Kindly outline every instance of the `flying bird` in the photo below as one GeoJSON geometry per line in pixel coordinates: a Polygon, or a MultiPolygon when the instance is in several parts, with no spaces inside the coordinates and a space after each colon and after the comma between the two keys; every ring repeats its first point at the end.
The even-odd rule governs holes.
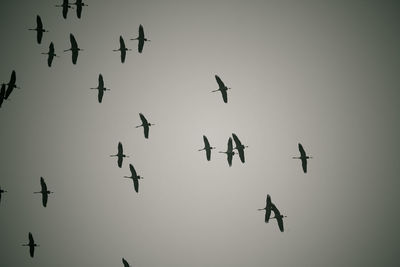
{"type": "Polygon", "coordinates": [[[112,51],[120,51],[121,64],[122,63],[126,62],[125,61],[126,55],[126,51],[130,51],[131,49],[126,48],[124,40],[122,36],[120,36],[119,40],[120,44],[120,48],[112,51]]]}
{"type": "Polygon", "coordinates": [[[116,155],[110,155],[110,157],[118,157],[117,160],[118,167],[120,168],[122,167],[123,159],[124,157],[128,157],[126,158],[130,157],[126,155],[123,153],[123,147],[121,142],[119,142],[118,145],[118,151],[116,155]]]}
{"type": "Polygon", "coordinates": [[[72,8],[72,6],[70,5],[68,0],[63,0],[63,3],[60,5],[54,5],[57,7],[62,7],[62,14],[64,19],[68,18],[67,17],[69,7],[70,8],[72,8]]]}
{"type": "Polygon", "coordinates": [[[150,41],[149,39],[145,38],[144,30],[142,25],[140,23],[139,30],[139,36],[137,38],[131,39],[129,40],[136,40],[140,41],[138,43],[138,52],[141,53],[142,53],[144,44],[146,41],[150,41]]]}
{"type": "Polygon", "coordinates": [[[228,88],[219,77],[220,76],[215,75],[216,80],[219,86],[219,89],[211,91],[214,92],[221,91],[222,96],[224,103],[227,103],[228,101],[227,90],[231,89],[232,88],[228,88]]]}
{"type": "Polygon", "coordinates": [[[282,215],[276,206],[272,204],[271,208],[274,213],[274,217],[269,218],[272,219],[276,219],[280,230],[282,232],[284,232],[283,218],[288,216],[286,216],[282,215]]]}
{"type": "Polygon", "coordinates": [[[148,123],[148,121],[147,120],[142,113],[139,113],[140,118],[142,122],[142,124],[138,126],[136,126],[136,128],[143,127],[144,129],[144,136],[147,140],[148,139],[149,133],[149,126],[152,126],[156,124],[148,123]]]}
{"type": "Polygon", "coordinates": [[[129,263],[123,258],[122,257],[122,262],[124,266],[125,267],[130,267],[129,263]]]}
{"type": "Polygon", "coordinates": [[[7,192],[8,191],[4,190],[0,187],[0,203],[1,201],[1,196],[2,194],[7,192]]]}
{"type": "Polygon", "coordinates": [[[240,159],[242,163],[245,163],[245,160],[244,149],[248,147],[248,146],[243,145],[239,139],[236,134],[232,133],[233,138],[235,143],[235,148],[238,151],[240,159]]]}
{"type": "Polygon", "coordinates": [[[7,100],[10,95],[12,92],[14,88],[19,88],[16,84],[16,74],[15,70],[13,70],[11,75],[9,83],[6,85],[8,85],[6,90],[5,93],[4,99],[7,100]]]}
{"type": "Polygon", "coordinates": [[[303,147],[299,142],[298,144],[298,148],[300,152],[300,157],[293,157],[293,159],[300,159],[302,163],[302,168],[305,174],[306,172],[307,174],[307,159],[313,158],[311,156],[307,156],[307,155],[303,147]]]}
{"type": "Polygon", "coordinates": [[[41,189],[41,191],[37,192],[33,192],[42,194],[42,203],[43,207],[47,207],[48,195],[55,192],[48,191],[47,186],[42,176],[40,179],[41,189]]]}
{"type": "Polygon", "coordinates": [[[75,38],[73,34],[70,34],[70,38],[71,48],[66,50],[64,50],[64,52],[71,51],[72,53],[72,63],[75,64],[76,64],[78,57],[78,55],[79,51],[83,51],[84,50],[79,48],[75,38]]]}
{"type": "Polygon", "coordinates": [[[41,54],[48,55],[47,64],[48,62],[48,67],[51,67],[54,57],[58,57],[55,53],[55,51],[53,42],[51,42],[49,46],[49,51],[47,53],[43,53],[41,54]]]}
{"type": "Polygon", "coordinates": [[[77,9],[76,12],[77,10],[76,14],[77,12],[77,16],[80,20],[81,17],[82,11],[83,6],[89,6],[86,4],[81,0],[76,0],[76,2],[71,4],[76,5],[77,9]]]}
{"type": "Polygon", "coordinates": [[[137,174],[135,170],[135,169],[131,163],[129,166],[131,172],[131,176],[130,177],[128,176],[124,176],[124,178],[128,178],[133,180],[134,188],[137,193],[138,193],[139,189],[139,179],[143,179],[144,178],[138,175],[137,174]]]}
{"type": "Polygon", "coordinates": [[[36,24],[37,24],[36,28],[30,29],[28,30],[36,31],[37,33],[37,43],[40,44],[41,44],[42,39],[44,31],[45,32],[49,32],[43,28],[43,24],[40,16],[38,15],[37,14],[36,20],[36,24]]]}
{"type": "Polygon", "coordinates": [[[264,210],[266,211],[265,216],[265,222],[268,223],[270,218],[272,207],[275,205],[271,202],[271,198],[269,194],[268,193],[266,200],[266,207],[262,209],[257,209],[260,210],[264,210]]]}
{"type": "Polygon", "coordinates": [[[232,159],[235,153],[233,150],[232,138],[230,137],[228,141],[227,150],[226,152],[219,151],[219,153],[223,153],[227,154],[227,160],[230,167],[232,166],[232,159]]]}
{"type": "Polygon", "coordinates": [[[103,96],[105,91],[107,90],[111,90],[109,88],[105,88],[104,85],[103,77],[100,73],[99,75],[98,80],[98,87],[94,88],[90,88],[90,89],[94,89],[98,90],[98,102],[101,103],[102,101],[103,96]]]}
{"type": "Polygon", "coordinates": [[[1,108],[3,101],[4,101],[6,84],[2,83],[1,85],[0,94],[0,108],[1,108]]]}
{"type": "Polygon", "coordinates": [[[206,152],[206,157],[209,162],[211,158],[211,150],[217,148],[215,147],[211,147],[207,138],[204,134],[203,136],[204,144],[204,148],[197,150],[200,151],[205,150],[206,152]]]}
{"type": "Polygon", "coordinates": [[[34,252],[36,246],[37,248],[39,245],[35,243],[31,232],[29,232],[29,243],[21,245],[24,246],[29,246],[29,251],[30,255],[33,259],[34,256],[34,252]]]}

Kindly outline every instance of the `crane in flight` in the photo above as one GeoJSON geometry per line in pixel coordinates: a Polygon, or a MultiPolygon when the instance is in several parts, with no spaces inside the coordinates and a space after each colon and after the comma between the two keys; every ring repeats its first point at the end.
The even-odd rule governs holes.
{"type": "Polygon", "coordinates": [[[232,138],[230,137],[229,136],[227,147],[227,151],[225,152],[219,151],[219,153],[223,153],[227,154],[227,158],[228,164],[231,168],[232,164],[232,159],[235,154],[235,152],[233,150],[232,138]]]}
{"type": "Polygon", "coordinates": [[[215,78],[218,84],[219,88],[216,90],[211,91],[211,92],[215,92],[219,91],[221,92],[224,103],[227,103],[228,101],[227,90],[231,89],[232,88],[228,88],[223,82],[218,75],[215,75],[215,78]]]}
{"type": "Polygon", "coordinates": [[[54,45],[52,41],[49,46],[49,51],[47,53],[43,53],[41,54],[48,55],[47,64],[48,62],[48,67],[51,67],[54,57],[58,57],[55,52],[54,45]]]}
{"type": "Polygon", "coordinates": [[[144,131],[144,136],[147,140],[148,139],[149,133],[149,127],[154,125],[156,124],[149,123],[145,117],[142,113],[139,113],[140,118],[142,122],[142,124],[137,126],[136,127],[136,128],[143,127],[144,131]]]}
{"type": "Polygon", "coordinates": [[[283,218],[288,216],[286,216],[282,215],[276,206],[272,204],[271,208],[274,213],[274,217],[269,218],[272,219],[276,219],[280,230],[282,232],[284,232],[283,218]]]}
{"type": "Polygon", "coordinates": [[[123,167],[122,166],[123,160],[124,157],[129,158],[129,156],[125,155],[123,152],[123,147],[121,142],[119,142],[118,145],[118,150],[117,154],[113,155],[110,155],[110,157],[117,157],[117,163],[119,168],[123,167]]]}
{"type": "Polygon", "coordinates": [[[104,86],[104,82],[102,74],[99,74],[98,81],[98,87],[94,88],[90,88],[90,89],[94,89],[98,90],[98,102],[101,103],[102,103],[103,96],[105,91],[107,90],[111,90],[109,88],[105,88],[104,86]]]}
{"type": "Polygon", "coordinates": [[[130,267],[129,263],[123,258],[122,257],[122,262],[124,266],[125,267],[130,267]]]}
{"type": "Polygon", "coordinates": [[[307,174],[307,160],[313,157],[307,155],[303,147],[299,142],[298,144],[298,148],[300,152],[300,157],[291,157],[294,159],[300,159],[302,163],[302,168],[305,174],[306,172],[307,174]]]}
{"type": "Polygon", "coordinates": [[[235,144],[235,148],[238,151],[240,159],[242,163],[245,163],[245,160],[244,149],[248,147],[248,146],[243,145],[235,133],[232,133],[232,136],[234,140],[235,144]]]}
{"type": "Polygon", "coordinates": [[[268,193],[266,200],[266,207],[262,209],[257,209],[261,211],[261,210],[265,210],[266,211],[265,216],[265,223],[268,223],[270,218],[272,207],[273,206],[275,205],[271,202],[271,198],[269,194],[268,193]]]}
{"type": "Polygon", "coordinates": [[[63,3],[60,5],[54,5],[57,7],[62,7],[62,15],[65,20],[67,18],[68,10],[70,7],[72,10],[72,6],[70,5],[68,0],[63,0],[63,3]]]}
{"type": "Polygon", "coordinates": [[[44,32],[48,32],[47,30],[43,28],[43,24],[40,16],[38,15],[37,14],[36,20],[36,24],[37,24],[36,28],[29,29],[29,30],[38,32],[37,33],[37,43],[40,44],[41,44],[42,39],[43,35],[44,32]]]}
{"type": "Polygon", "coordinates": [[[76,0],[76,2],[75,3],[71,3],[76,6],[77,10],[76,9],[77,13],[76,11],[77,16],[80,20],[82,12],[83,5],[84,6],[89,6],[86,4],[81,0],[76,0]]]}
{"type": "Polygon", "coordinates": [[[116,52],[119,51],[120,51],[121,64],[122,63],[126,62],[125,61],[126,55],[126,51],[131,51],[131,49],[126,48],[124,40],[122,36],[121,35],[119,39],[120,47],[120,48],[112,51],[116,52]]]}
{"type": "Polygon", "coordinates": [[[200,151],[205,150],[206,152],[206,157],[209,162],[211,158],[211,150],[217,148],[215,147],[210,146],[210,144],[206,136],[204,134],[203,136],[204,144],[204,148],[197,150],[200,151]]]}
{"type": "Polygon", "coordinates": [[[6,85],[8,85],[6,90],[5,92],[4,99],[7,100],[12,92],[14,88],[20,89],[19,88],[16,84],[16,74],[15,70],[13,70],[11,75],[9,83],[6,85]]]}
{"type": "Polygon", "coordinates": [[[42,176],[40,179],[41,189],[41,191],[35,192],[34,192],[35,194],[38,193],[42,194],[42,203],[43,207],[45,207],[47,206],[48,196],[50,194],[55,192],[53,192],[49,191],[45,182],[42,176]]]}
{"type": "Polygon", "coordinates": [[[142,53],[144,44],[147,41],[152,41],[146,38],[145,37],[143,26],[140,23],[139,30],[139,34],[137,38],[131,39],[129,40],[138,40],[138,52],[141,53],[142,53]]]}
{"type": "Polygon", "coordinates": [[[6,88],[6,84],[2,83],[1,85],[0,94],[0,109],[4,100],[6,88]]]}
{"type": "Polygon", "coordinates": [[[143,179],[143,177],[138,175],[137,174],[135,169],[131,163],[129,166],[131,172],[131,176],[124,176],[124,178],[128,178],[133,180],[134,188],[137,193],[138,193],[139,189],[139,179],[143,179]]]}
{"type": "Polygon", "coordinates": [[[8,192],[0,187],[0,201],[1,203],[1,198],[2,194],[8,192]]]}
{"type": "Polygon", "coordinates": [[[33,258],[34,256],[35,247],[38,247],[39,245],[35,243],[31,232],[29,232],[28,239],[29,237],[29,242],[26,244],[22,244],[22,246],[29,246],[29,252],[31,257],[33,258]]]}
{"type": "Polygon", "coordinates": [[[73,34],[70,34],[70,39],[71,47],[70,49],[64,50],[64,52],[71,51],[72,53],[72,63],[74,64],[78,63],[77,62],[79,51],[83,51],[84,50],[79,48],[75,38],[73,34]]]}

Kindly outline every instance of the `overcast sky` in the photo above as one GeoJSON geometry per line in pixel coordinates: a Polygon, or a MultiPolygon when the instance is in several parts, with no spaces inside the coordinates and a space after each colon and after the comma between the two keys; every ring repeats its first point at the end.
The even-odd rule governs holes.
{"type": "Polygon", "coordinates": [[[0,257],[2,266],[122,266],[121,258],[125,257],[132,266],[333,266],[399,266],[398,249],[400,240],[399,183],[400,89],[400,3],[396,1],[165,1],[101,1],[87,0],[80,20],[71,9],[66,20],[62,18],[61,9],[53,6],[61,1],[0,1],[1,17],[0,82],[8,82],[12,70],[16,70],[18,86],[0,109],[0,186],[10,192],[3,194],[0,205],[0,257]],[[228,167],[225,155],[216,152],[226,150],[227,142],[233,132],[248,146],[245,165],[235,155],[232,167],[228,167]],[[256,209],[264,207],[267,193],[285,216],[285,232],[280,232],[275,221],[264,223],[264,213],[256,209]],[[304,174],[299,160],[291,159],[299,154],[297,146],[299,141],[313,158],[309,162],[309,172],[304,174]],[[75,66],[71,61],[71,53],[61,52],[70,47],[69,33],[74,35],[82,51],[75,66]],[[128,175],[130,162],[144,179],[140,181],[139,195],[134,191],[132,181],[121,177],[128,175]],[[46,29],[41,46],[37,44],[35,32],[26,30],[36,25],[36,15],[40,15],[46,29]],[[140,23],[151,42],[146,43],[142,54],[137,53],[137,41],[128,41],[137,36],[140,23]],[[41,207],[39,180],[42,175],[51,191],[47,208],[41,207]],[[210,93],[218,87],[214,77],[217,73],[229,88],[227,104],[223,103],[220,93],[210,93]],[[116,153],[119,140],[130,158],[125,159],[121,170],[109,155],[116,153]],[[33,259],[29,257],[28,249],[19,245],[27,242],[28,232],[32,232],[39,246],[33,259]],[[102,103],[98,104],[95,88],[100,72],[108,89],[102,103]],[[144,139],[143,130],[134,128],[140,124],[139,113],[143,113],[154,126],[150,128],[150,139],[144,139]],[[43,54],[52,40],[58,55],[50,69],[43,54]],[[199,149],[203,147],[203,134],[215,147],[210,163],[199,149]],[[130,50],[122,65],[117,50],[121,34],[130,50]]]}

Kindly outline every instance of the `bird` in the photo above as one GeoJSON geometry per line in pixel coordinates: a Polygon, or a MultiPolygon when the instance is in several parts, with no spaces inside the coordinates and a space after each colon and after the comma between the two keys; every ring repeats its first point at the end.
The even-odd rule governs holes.
{"type": "Polygon", "coordinates": [[[135,169],[131,163],[129,166],[131,172],[131,176],[130,177],[128,176],[124,176],[124,178],[128,178],[133,180],[134,188],[137,193],[138,193],[139,189],[139,179],[143,179],[144,178],[138,175],[137,174],[135,170],[135,169]]]}
{"type": "Polygon", "coordinates": [[[25,244],[22,244],[22,246],[29,246],[29,249],[30,255],[33,259],[34,255],[34,253],[35,247],[39,247],[39,245],[35,243],[31,232],[30,231],[28,237],[29,239],[29,243],[25,244]]]}
{"type": "Polygon", "coordinates": [[[89,6],[86,4],[81,0],[76,0],[76,2],[71,4],[76,5],[77,9],[76,12],[77,10],[77,16],[80,20],[82,11],[83,6],[89,6]]]}
{"type": "Polygon", "coordinates": [[[110,157],[118,157],[117,162],[119,168],[123,167],[122,166],[123,158],[126,157],[128,158],[130,156],[125,155],[123,152],[123,147],[121,142],[119,142],[118,145],[118,151],[116,155],[110,155],[110,157]]]}
{"type": "Polygon", "coordinates": [[[4,100],[6,88],[6,84],[2,83],[1,85],[0,94],[0,109],[4,100]]]}
{"type": "Polygon", "coordinates": [[[92,89],[97,89],[98,91],[98,102],[101,103],[102,101],[103,96],[105,91],[107,90],[111,90],[109,88],[105,88],[104,85],[103,77],[102,74],[99,74],[98,81],[98,87],[94,88],[89,88],[92,89]]]}
{"type": "Polygon", "coordinates": [[[62,7],[62,14],[64,19],[68,18],[67,17],[68,9],[73,7],[70,5],[68,0],[63,0],[63,3],[60,5],[54,5],[57,7],[62,7]]]}
{"type": "Polygon", "coordinates": [[[122,262],[124,266],[125,267],[130,267],[129,263],[123,258],[122,257],[122,262]]]}
{"type": "Polygon", "coordinates": [[[37,43],[40,44],[41,44],[42,39],[43,35],[44,32],[48,32],[47,30],[43,28],[43,24],[40,16],[38,15],[37,14],[36,20],[36,24],[37,24],[36,28],[28,29],[37,32],[37,43]]]}
{"type": "Polygon", "coordinates": [[[137,38],[131,39],[129,40],[136,40],[140,41],[138,43],[138,52],[141,53],[142,53],[144,44],[147,41],[152,41],[146,38],[145,37],[143,26],[140,23],[139,30],[139,36],[137,38]]]}
{"type": "Polygon", "coordinates": [[[120,44],[120,48],[112,51],[120,51],[121,55],[120,54],[121,62],[122,63],[126,62],[125,61],[126,55],[126,51],[131,51],[131,49],[126,48],[124,40],[122,36],[120,36],[119,40],[120,44]]]}
{"type": "Polygon", "coordinates": [[[38,192],[34,192],[35,194],[37,193],[41,193],[42,195],[42,203],[43,207],[47,207],[48,195],[55,192],[48,191],[47,186],[42,176],[40,179],[41,189],[42,190],[38,192]]]}
{"type": "Polygon", "coordinates": [[[144,136],[147,140],[148,139],[149,133],[149,126],[152,126],[156,124],[148,123],[148,122],[144,115],[141,113],[139,113],[140,118],[142,122],[142,124],[137,126],[136,127],[136,128],[143,127],[144,129],[144,136]]]}
{"type": "Polygon", "coordinates": [[[234,150],[233,152],[232,138],[230,136],[228,140],[227,151],[225,152],[219,151],[219,153],[223,153],[227,154],[227,160],[230,167],[232,166],[232,159],[235,154],[234,150]]]}
{"type": "Polygon", "coordinates": [[[7,192],[8,191],[4,190],[0,187],[0,203],[1,201],[1,196],[2,194],[7,192]]]}
{"type": "Polygon", "coordinates": [[[47,53],[43,53],[41,54],[48,55],[47,64],[48,62],[48,67],[51,67],[54,57],[58,57],[55,53],[55,51],[53,42],[51,42],[49,46],[49,51],[47,53]]]}
{"type": "Polygon", "coordinates": [[[227,90],[231,89],[232,88],[228,88],[223,82],[218,75],[215,75],[215,78],[219,86],[219,89],[211,91],[212,92],[222,91],[221,92],[224,103],[227,103],[228,101],[227,90]]]}
{"type": "Polygon", "coordinates": [[[19,88],[16,84],[16,74],[15,70],[13,70],[11,75],[9,83],[6,85],[8,85],[6,90],[5,93],[4,99],[7,100],[12,92],[14,88],[19,88]]]}
{"type": "Polygon", "coordinates": [[[302,168],[305,174],[306,172],[307,174],[307,159],[313,158],[311,156],[307,156],[307,155],[303,147],[299,142],[298,144],[298,148],[300,152],[300,157],[291,157],[294,159],[301,159],[302,164],[302,168]]]}
{"type": "Polygon", "coordinates": [[[200,151],[205,150],[206,152],[206,157],[209,162],[211,158],[211,150],[217,148],[215,147],[211,147],[207,138],[204,134],[203,136],[204,144],[204,148],[197,150],[200,151]]]}
{"type": "Polygon", "coordinates": [[[70,34],[70,39],[71,47],[70,49],[64,50],[64,52],[71,51],[72,51],[72,63],[75,64],[76,64],[78,57],[78,55],[79,51],[83,51],[84,50],[79,48],[75,38],[73,34],[70,34]]]}
{"type": "Polygon", "coordinates": [[[271,208],[274,213],[274,217],[269,218],[272,219],[276,219],[280,230],[282,232],[284,232],[283,218],[288,216],[286,216],[282,215],[278,209],[273,203],[271,207],[271,208]]]}
{"type": "Polygon", "coordinates": [[[240,159],[242,163],[245,163],[245,160],[244,149],[248,147],[248,146],[243,145],[235,133],[232,133],[232,136],[234,140],[235,144],[235,148],[238,151],[240,159]]]}
{"type": "Polygon", "coordinates": [[[260,210],[264,210],[266,211],[265,216],[265,223],[268,223],[270,218],[272,207],[273,206],[275,205],[271,202],[271,198],[269,194],[267,194],[266,203],[266,207],[262,209],[257,209],[260,210]]]}

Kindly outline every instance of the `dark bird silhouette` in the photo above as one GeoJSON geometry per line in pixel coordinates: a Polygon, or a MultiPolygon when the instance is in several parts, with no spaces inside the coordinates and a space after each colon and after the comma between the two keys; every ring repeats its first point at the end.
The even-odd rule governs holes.
{"type": "Polygon", "coordinates": [[[71,51],[72,53],[72,63],[75,64],[76,64],[78,57],[79,51],[83,51],[84,50],[79,48],[75,38],[73,34],[70,34],[70,38],[71,48],[66,50],[64,50],[64,52],[71,51]]]}
{"type": "Polygon", "coordinates": [[[142,122],[142,124],[138,126],[136,126],[136,128],[143,127],[144,129],[144,137],[147,139],[149,135],[149,127],[155,125],[155,124],[150,123],[149,124],[147,120],[142,113],[139,113],[140,118],[142,122]]]}
{"type": "Polygon", "coordinates": [[[1,85],[0,94],[0,109],[4,100],[6,89],[6,84],[2,83],[1,85]]]}
{"type": "Polygon", "coordinates": [[[144,178],[138,175],[137,174],[132,164],[130,164],[129,166],[130,168],[131,174],[130,178],[129,176],[124,176],[124,178],[128,178],[133,180],[134,188],[137,193],[138,193],[139,189],[139,179],[143,179],[144,178]]]}
{"type": "Polygon", "coordinates": [[[105,91],[107,90],[111,90],[109,88],[105,88],[104,85],[104,83],[103,78],[101,74],[99,74],[98,81],[98,87],[94,88],[90,88],[90,89],[94,89],[98,90],[98,102],[101,103],[102,101],[103,96],[105,91]]]}
{"type": "Polygon", "coordinates": [[[72,6],[70,5],[68,0],[63,0],[63,3],[60,5],[56,5],[56,7],[62,7],[62,14],[64,19],[68,18],[67,17],[69,7],[70,8],[72,8],[72,6]]]}
{"type": "Polygon", "coordinates": [[[288,216],[286,216],[282,215],[278,209],[273,203],[271,207],[271,208],[274,213],[274,217],[269,218],[272,219],[276,219],[280,230],[282,232],[284,232],[283,218],[288,216]]]}
{"type": "Polygon", "coordinates": [[[34,256],[35,247],[39,247],[39,245],[35,243],[31,232],[30,231],[28,237],[29,239],[29,243],[21,245],[24,246],[29,246],[29,252],[31,257],[33,258],[34,256]]]}
{"type": "Polygon", "coordinates": [[[232,166],[232,159],[235,154],[235,152],[233,150],[232,138],[229,138],[227,147],[227,151],[225,152],[219,151],[219,153],[223,153],[227,154],[227,160],[230,167],[232,166]]]}
{"type": "Polygon", "coordinates": [[[204,134],[203,136],[204,144],[204,148],[197,150],[200,151],[205,150],[206,152],[206,157],[209,162],[211,158],[211,150],[217,148],[215,147],[211,147],[207,138],[204,134]]]}
{"type": "Polygon", "coordinates": [[[76,5],[77,9],[76,12],[77,10],[76,14],[77,12],[77,16],[80,20],[81,17],[82,11],[83,6],[89,6],[86,4],[81,0],[76,0],[76,2],[72,4],[75,5],[76,5]]]}
{"type": "Polygon", "coordinates": [[[232,133],[233,138],[235,143],[235,148],[233,148],[238,150],[236,151],[238,151],[241,162],[244,163],[245,161],[244,149],[248,147],[248,146],[243,145],[239,139],[236,135],[237,134],[232,133]]]}
{"type": "Polygon", "coordinates": [[[265,216],[265,222],[268,223],[270,218],[272,207],[275,205],[271,202],[271,198],[269,194],[268,193],[266,200],[266,207],[262,209],[257,209],[260,210],[264,210],[266,211],[265,216]]]}
{"type": "Polygon", "coordinates": [[[123,258],[122,257],[122,262],[124,266],[125,267],[130,267],[129,263],[123,258]]]}
{"type": "Polygon", "coordinates": [[[11,75],[9,83],[6,85],[8,85],[6,90],[5,93],[4,99],[7,100],[12,92],[14,88],[19,88],[16,84],[16,74],[15,70],[13,70],[11,75]]]}
{"type": "Polygon", "coordinates": [[[219,86],[219,89],[211,91],[214,92],[221,91],[222,97],[224,102],[227,103],[228,101],[227,90],[232,89],[225,86],[225,85],[219,77],[220,76],[215,75],[216,80],[219,86]]]}
{"type": "Polygon", "coordinates": [[[37,25],[36,28],[30,29],[28,30],[36,31],[37,33],[37,43],[40,44],[41,44],[42,39],[44,31],[45,32],[49,32],[43,28],[43,26],[41,18],[39,15],[37,15],[36,22],[37,25]]]}
{"type": "Polygon", "coordinates": [[[120,51],[121,63],[124,63],[125,61],[126,55],[126,51],[130,51],[131,49],[126,48],[124,40],[122,37],[121,35],[119,39],[120,44],[120,48],[112,51],[120,51]]]}
{"type": "Polygon", "coordinates": [[[117,160],[118,167],[121,168],[122,166],[124,156],[125,157],[129,158],[129,156],[125,155],[123,152],[123,147],[121,142],[119,142],[118,145],[118,151],[116,155],[110,155],[110,157],[118,157],[117,160]]]}
{"type": "Polygon", "coordinates": [[[7,192],[8,191],[4,190],[0,187],[0,201],[1,203],[1,198],[2,194],[7,192]]]}
{"type": "Polygon", "coordinates": [[[36,193],[41,193],[42,195],[42,201],[43,207],[47,207],[48,195],[55,192],[48,191],[47,186],[42,176],[40,179],[41,189],[41,191],[37,192],[33,192],[36,193]]]}
{"type": "Polygon", "coordinates": [[[144,44],[146,41],[150,41],[149,39],[145,38],[144,30],[142,25],[140,25],[139,28],[139,36],[137,38],[131,39],[129,40],[136,40],[140,41],[138,43],[138,52],[141,53],[142,53],[144,44]]]}
{"type": "Polygon", "coordinates": [[[301,159],[302,164],[302,168],[305,174],[306,172],[307,174],[307,159],[313,158],[311,156],[307,156],[307,155],[303,147],[300,143],[298,143],[298,147],[300,152],[300,157],[293,157],[293,159],[301,159]]]}
{"type": "Polygon", "coordinates": [[[49,46],[49,51],[47,53],[43,53],[41,54],[48,55],[47,64],[48,62],[48,67],[51,67],[54,57],[58,57],[55,52],[54,45],[52,41],[49,46]]]}

